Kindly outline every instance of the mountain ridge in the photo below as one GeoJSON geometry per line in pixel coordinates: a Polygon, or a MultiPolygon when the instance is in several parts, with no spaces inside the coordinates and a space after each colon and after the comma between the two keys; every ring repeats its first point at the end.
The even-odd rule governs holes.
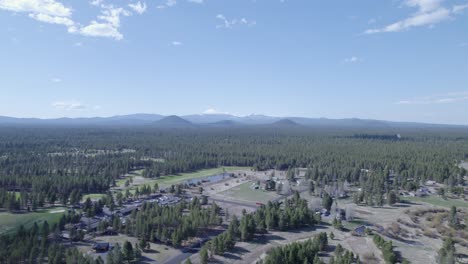
{"type": "Polygon", "coordinates": [[[325,127],[358,127],[381,128],[404,127],[463,127],[467,129],[468,125],[440,124],[436,124],[417,122],[407,122],[389,121],[372,119],[350,118],[335,119],[325,118],[295,117],[281,117],[262,115],[258,115],[238,116],[226,114],[209,114],[187,115],[178,116],[174,115],[167,115],[136,113],[138,114],[120,115],[105,117],[53,118],[49,119],[39,118],[20,118],[5,116],[0,116],[0,125],[59,125],[63,126],[72,125],[76,126],[85,125],[108,126],[144,126],[148,125],[169,127],[174,125],[179,126],[185,124],[182,126],[222,126],[227,127],[231,126],[268,125],[272,125],[277,122],[293,124],[302,126],[325,127]],[[169,125],[171,122],[176,124],[169,125]]]}

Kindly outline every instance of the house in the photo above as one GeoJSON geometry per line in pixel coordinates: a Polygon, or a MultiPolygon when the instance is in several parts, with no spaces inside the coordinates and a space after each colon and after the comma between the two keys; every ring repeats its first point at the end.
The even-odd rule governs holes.
{"type": "Polygon", "coordinates": [[[70,240],[70,232],[68,231],[62,231],[60,234],[60,238],[64,240],[70,240]]]}
{"type": "Polygon", "coordinates": [[[131,214],[134,210],[138,210],[138,207],[134,205],[132,205],[127,207],[126,207],[116,211],[117,215],[122,216],[126,216],[131,214]]]}
{"type": "Polygon", "coordinates": [[[320,213],[321,211],[321,215],[328,216],[330,215],[330,213],[327,209],[323,208],[324,209],[321,209],[320,213]]]}
{"type": "Polygon", "coordinates": [[[276,188],[276,182],[273,180],[267,180],[263,182],[263,189],[267,191],[274,191],[276,188]]]}
{"type": "Polygon", "coordinates": [[[415,196],[420,197],[422,197],[429,196],[431,192],[430,191],[427,187],[421,187],[415,194],[415,196]]]}
{"type": "Polygon", "coordinates": [[[115,212],[111,211],[109,207],[105,206],[104,208],[103,206],[102,212],[104,216],[111,217],[114,213],[115,212]]]}
{"type": "Polygon", "coordinates": [[[108,227],[104,230],[96,232],[96,235],[101,236],[111,236],[119,234],[115,231],[114,231],[113,227],[108,227]]]}
{"type": "Polygon", "coordinates": [[[363,226],[360,226],[356,228],[352,231],[352,235],[355,236],[365,236],[366,234],[366,228],[367,230],[366,226],[362,225],[363,226]]]}
{"type": "Polygon", "coordinates": [[[336,219],[339,220],[346,220],[346,211],[343,209],[337,209],[336,211],[337,215],[336,213],[336,219]]]}
{"type": "Polygon", "coordinates": [[[425,185],[429,186],[433,186],[437,184],[436,181],[431,180],[427,180],[429,181],[426,181],[425,185]]]}
{"type": "Polygon", "coordinates": [[[84,217],[81,217],[79,223],[75,225],[76,228],[81,229],[96,230],[101,220],[101,219],[94,217],[91,218],[82,216],[84,217]]]}
{"type": "Polygon", "coordinates": [[[92,249],[96,252],[107,252],[110,248],[110,244],[108,243],[97,243],[93,245],[92,249]]]}

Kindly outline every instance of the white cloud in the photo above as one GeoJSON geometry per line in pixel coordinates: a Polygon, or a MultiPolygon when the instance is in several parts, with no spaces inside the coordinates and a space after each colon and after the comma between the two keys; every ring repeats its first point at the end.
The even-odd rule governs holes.
{"type": "Polygon", "coordinates": [[[72,9],[65,6],[65,5],[57,1],[53,0],[0,0],[0,9],[3,9],[15,12],[25,12],[35,14],[45,14],[50,16],[65,17],[70,17],[72,13],[72,9]]]}
{"type": "Polygon", "coordinates": [[[72,101],[58,101],[51,103],[52,107],[56,108],[56,109],[69,111],[74,110],[83,110],[87,107],[80,102],[75,100],[70,100],[72,101]]]}
{"type": "Polygon", "coordinates": [[[226,112],[223,112],[219,111],[214,108],[211,107],[207,109],[203,112],[203,114],[208,115],[226,114],[226,115],[230,113],[226,112]]]}
{"type": "Polygon", "coordinates": [[[103,0],[93,0],[89,2],[91,3],[90,4],[94,6],[100,6],[103,2],[103,0]]]}
{"type": "Polygon", "coordinates": [[[419,9],[409,17],[405,19],[393,23],[381,28],[369,29],[364,32],[366,34],[371,34],[387,32],[399,32],[407,30],[414,27],[427,26],[432,26],[441,22],[451,19],[453,15],[460,13],[463,9],[468,8],[468,5],[457,5],[450,8],[446,8],[442,6],[443,0],[405,0],[404,4],[409,7],[415,8],[419,9]]]}
{"type": "Polygon", "coordinates": [[[32,13],[28,16],[39,21],[52,24],[57,24],[66,26],[70,29],[68,30],[74,31],[75,26],[74,28],[75,23],[70,19],[67,17],[65,17],[53,16],[41,13],[32,13]]]}
{"type": "Polygon", "coordinates": [[[172,7],[176,5],[177,3],[177,1],[175,0],[166,0],[166,2],[162,5],[157,6],[158,9],[163,9],[167,7],[172,7]]]}
{"type": "Polygon", "coordinates": [[[62,82],[62,79],[55,77],[50,80],[50,81],[55,83],[59,83],[62,82]]]}
{"type": "MultiPolygon", "coordinates": [[[[85,25],[75,22],[72,18],[72,8],[66,6],[58,0],[0,0],[0,9],[2,9],[18,13],[27,13],[29,17],[38,21],[45,23],[62,25],[67,28],[69,33],[76,33],[84,36],[97,37],[105,37],[119,40],[123,39],[123,35],[119,30],[122,16],[131,16],[131,12],[121,7],[115,7],[112,5],[105,5],[103,0],[91,0],[89,4],[101,7],[101,14],[94,20],[85,25]]],[[[146,11],[146,3],[140,1],[128,5],[134,12],[140,14],[146,11]]],[[[168,0],[168,2],[175,2],[175,0],[168,0]]]]}
{"type": "Polygon", "coordinates": [[[171,44],[174,46],[179,46],[183,45],[183,43],[179,41],[173,41],[171,44]]]}
{"type": "Polygon", "coordinates": [[[462,12],[464,10],[468,8],[468,4],[465,4],[461,5],[457,5],[453,6],[452,11],[453,13],[458,14],[462,12]]]}
{"type": "Polygon", "coordinates": [[[443,0],[406,0],[405,3],[408,6],[418,8],[420,13],[424,13],[431,12],[439,8],[443,0]]]}
{"type": "Polygon", "coordinates": [[[103,6],[102,15],[98,16],[99,21],[94,20],[88,25],[80,29],[79,33],[86,36],[101,37],[106,37],[113,38],[117,40],[123,39],[123,35],[119,31],[120,24],[120,20],[121,16],[130,16],[131,14],[130,12],[122,8],[115,8],[112,6],[103,6]]]}
{"type": "Polygon", "coordinates": [[[57,24],[62,25],[67,27],[69,32],[76,32],[76,27],[75,22],[71,19],[72,9],[59,2],[55,0],[0,0],[0,9],[6,10],[19,13],[28,13],[28,16],[38,21],[53,24],[57,24]]]}
{"type": "Polygon", "coordinates": [[[464,91],[460,92],[456,92],[439,95],[430,96],[405,100],[398,101],[396,104],[403,105],[417,105],[438,104],[445,104],[459,102],[468,101],[468,91],[464,91]]]}
{"type": "Polygon", "coordinates": [[[143,2],[143,3],[139,1],[134,4],[129,4],[128,6],[133,10],[139,14],[143,14],[147,10],[147,6],[145,2],[143,2]]]}
{"type": "Polygon", "coordinates": [[[199,4],[203,4],[204,2],[204,0],[188,0],[188,2],[199,4]]]}
{"type": "Polygon", "coordinates": [[[106,23],[101,23],[94,21],[90,21],[92,22],[88,25],[80,29],[80,34],[85,35],[83,36],[100,37],[106,37],[113,38],[117,40],[119,40],[123,39],[123,35],[118,31],[118,29],[110,24],[106,23]]]}
{"type": "Polygon", "coordinates": [[[352,56],[352,57],[344,59],[343,62],[346,63],[358,63],[363,61],[362,59],[356,56],[352,56]]]}
{"type": "Polygon", "coordinates": [[[223,22],[222,23],[222,24],[217,25],[216,28],[227,28],[225,29],[231,28],[237,25],[243,25],[252,26],[256,25],[256,21],[250,21],[245,18],[236,19],[238,18],[231,19],[227,19],[223,14],[219,14],[215,17],[223,22]]]}

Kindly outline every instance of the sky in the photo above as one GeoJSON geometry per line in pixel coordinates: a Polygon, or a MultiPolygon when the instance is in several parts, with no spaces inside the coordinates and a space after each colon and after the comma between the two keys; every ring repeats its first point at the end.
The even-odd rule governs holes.
{"type": "Polygon", "coordinates": [[[365,118],[385,120],[456,124],[468,124],[468,0],[330,0],[324,1],[304,0],[28,0],[0,0],[0,116],[52,118],[106,116],[139,113],[155,113],[169,115],[228,113],[236,115],[262,114],[280,116],[343,118],[365,118]]]}

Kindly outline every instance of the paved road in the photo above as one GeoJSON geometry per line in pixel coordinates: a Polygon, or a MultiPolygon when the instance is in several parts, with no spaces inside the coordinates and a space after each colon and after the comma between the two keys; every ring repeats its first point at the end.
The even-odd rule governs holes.
{"type": "Polygon", "coordinates": [[[192,256],[193,253],[188,252],[186,253],[182,253],[174,256],[164,262],[164,264],[179,264],[191,256],[192,256]]]}

